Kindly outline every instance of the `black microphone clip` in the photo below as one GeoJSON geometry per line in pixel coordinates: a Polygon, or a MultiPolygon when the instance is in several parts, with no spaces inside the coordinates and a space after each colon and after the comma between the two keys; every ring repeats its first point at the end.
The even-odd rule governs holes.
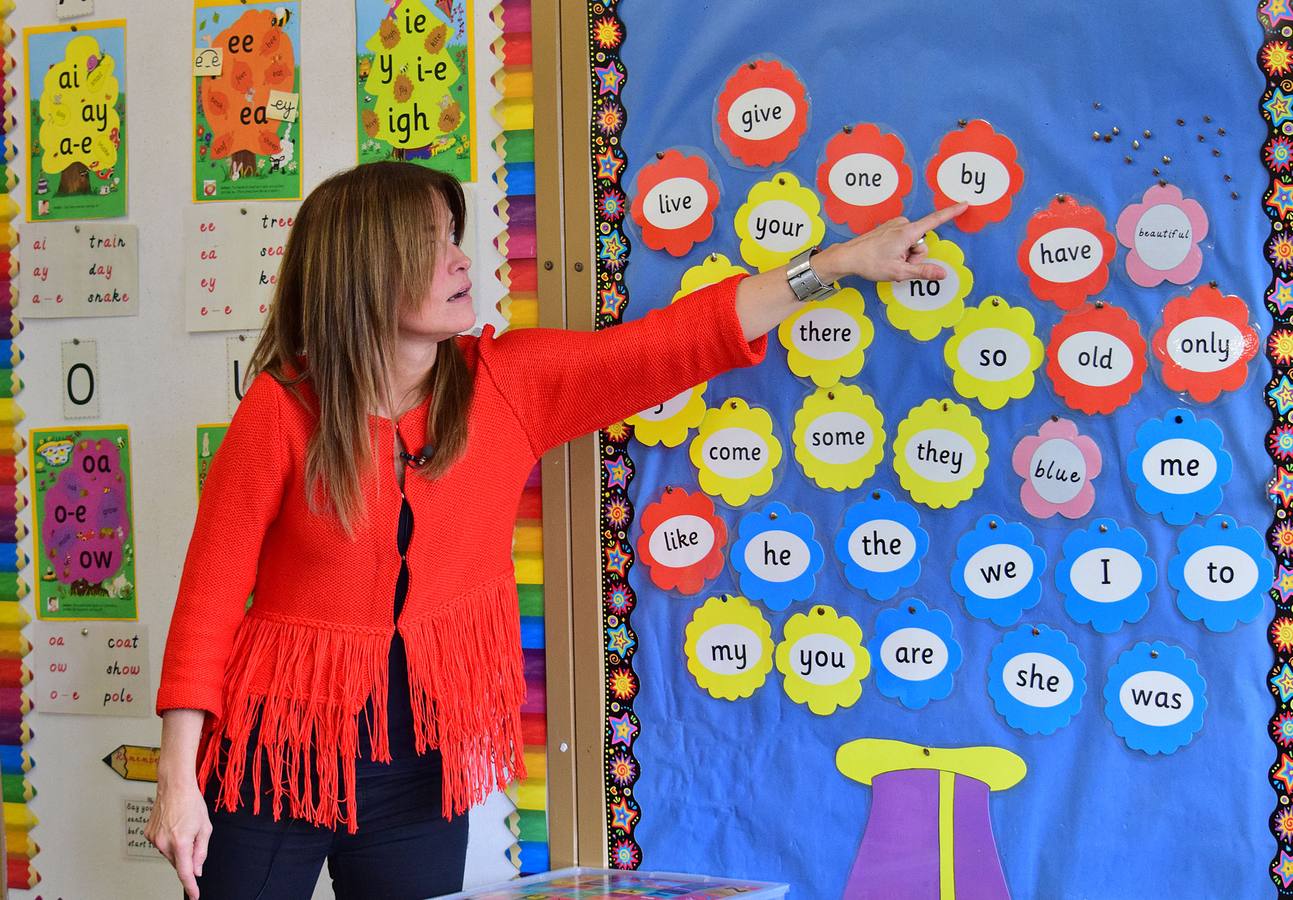
{"type": "Polygon", "coordinates": [[[415,455],[403,449],[400,450],[399,456],[408,466],[415,469],[419,469],[425,466],[429,462],[434,449],[428,445],[424,447],[422,453],[415,455]]]}

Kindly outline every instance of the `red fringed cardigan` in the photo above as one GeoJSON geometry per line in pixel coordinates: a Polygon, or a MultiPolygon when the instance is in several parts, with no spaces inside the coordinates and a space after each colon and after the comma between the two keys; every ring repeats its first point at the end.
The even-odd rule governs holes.
{"type": "MultiPolygon", "coordinates": [[[[401,495],[391,465],[380,465],[363,486],[368,515],[351,540],[332,517],[313,515],[306,506],[303,462],[313,415],[272,377],[261,373],[246,393],[209,472],[187,554],[164,657],[156,709],[198,708],[208,713],[198,760],[199,784],[218,773],[222,808],[235,809],[253,736],[253,782],[259,803],[262,759],[273,783],[273,812],[356,831],[355,770],[361,711],[370,700],[375,713],[368,724],[375,758],[389,761],[386,722],[388,656],[393,635],[393,593],[400,565],[395,539],[401,495]],[[255,603],[244,615],[247,596],[255,590],[255,603]]],[[[767,339],[746,342],[734,306],[737,277],[697,292],[633,322],[592,334],[538,329],[459,339],[475,378],[466,455],[440,479],[406,478],[415,526],[408,558],[411,586],[397,626],[406,643],[417,749],[439,748],[444,760],[443,813],[459,814],[524,772],[519,718],[524,686],[516,588],[511,553],[515,513],[528,475],[543,452],[664,400],[727,369],[759,362],[767,339]]],[[[406,447],[425,442],[426,403],[397,422],[406,447]]],[[[376,448],[391,448],[394,437],[389,419],[369,419],[376,448]]]]}

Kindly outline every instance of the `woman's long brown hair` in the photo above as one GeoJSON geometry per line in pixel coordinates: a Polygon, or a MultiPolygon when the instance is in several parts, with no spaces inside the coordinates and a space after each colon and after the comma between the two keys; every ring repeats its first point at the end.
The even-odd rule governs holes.
{"type": "MultiPolygon", "coordinates": [[[[334,513],[348,532],[365,513],[361,480],[378,463],[369,430],[369,414],[381,405],[392,410],[387,375],[397,339],[400,310],[416,308],[429,293],[438,261],[439,239],[451,230],[455,243],[461,238],[466,212],[462,188],[452,176],[409,163],[382,162],[363,165],[326,179],[303,201],[289,235],[265,328],[249,364],[249,378],[263,370],[298,394],[297,386],[307,382],[317,400],[317,425],[308,446],[304,468],[310,509],[334,513]]],[[[467,442],[467,415],[473,384],[472,375],[454,338],[441,341],[424,389],[432,396],[427,423],[427,444],[435,448],[429,464],[417,472],[425,477],[438,477],[461,456],[467,442]]]]}

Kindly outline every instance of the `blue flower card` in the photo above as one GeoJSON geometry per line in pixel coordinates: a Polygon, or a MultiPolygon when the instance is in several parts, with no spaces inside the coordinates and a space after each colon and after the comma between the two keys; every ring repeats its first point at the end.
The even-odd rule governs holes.
{"type": "Polygon", "coordinates": [[[1210,631],[1221,632],[1233,630],[1238,624],[1254,621],[1261,612],[1274,577],[1273,566],[1265,551],[1263,537],[1255,529],[1239,526],[1229,516],[1213,516],[1206,523],[1192,526],[1177,537],[1178,551],[1169,564],[1168,582],[1177,592],[1177,606],[1187,619],[1203,623],[1210,631]]]}
{"type": "Polygon", "coordinates": [[[1206,707],[1206,685],[1194,660],[1189,658],[1181,648],[1158,642],[1141,642],[1120,655],[1110,672],[1104,691],[1105,711],[1115,731],[1129,747],[1151,755],[1172,753],[1189,743],[1201,728],[1206,707]]]}
{"type": "Polygon", "coordinates": [[[874,634],[868,646],[875,667],[874,674],[876,686],[883,695],[897,699],[909,709],[921,709],[931,701],[944,699],[952,692],[954,675],[962,661],[962,650],[954,637],[951,619],[946,613],[930,609],[919,599],[908,599],[899,608],[883,610],[877,617],[874,634]]]}
{"type": "Polygon", "coordinates": [[[890,599],[900,590],[915,584],[920,574],[921,564],[929,545],[929,536],[920,526],[919,515],[911,505],[898,501],[887,491],[875,490],[867,499],[847,509],[842,530],[837,534],[834,546],[836,554],[843,565],[845,576],[850,585],[881,601],[890,599]]]}
{"type": "Polygon", "coordinates": [[[1011,727],[1028,734],[1050,734],[1067,725],[1080,709],[1086,689],[1086,668],[1076,648],[1062,632],[1044,625],[1024,625],[1006,634],[991,654],[988,672],[988,692],[997,711],[1011,727]]]}
{"type": "Polygon", "coordinates": [[[1189,409],[1180,408],[1169,411],[1162,419],[1150,419],[1136,431],[1135,446],[1127,461],[1127,475],[1134,485],[1137,503],[1148,513],[1161,515],[1168,524],[1185,525],[1198,515],[1208,515],[1217,510],[1223,500],[1223,486],[1229,481],[1232,471],[1232,458],[1223,448],[1223,432],[1214,422],[1197,418],[1189,409]]]}
{"type": "Polygon", "coordinates": [[[1149,595],[1158,582],[1157,568],[1149,555],[1146,539],[1133,528],[1121,528],[1114,519],[1097,519],[1086,529],[1073,532],[1065,541],[1055,575],[1056,587],[1063,596],[1066,611],[1079,624],[1088,624],[1100,634],[1114,633],[1125,624],[1139,622],[1149,610],[1149,595]]]}
{"type": "Polygon", "coordinates": [[[1035,606],[1041,600],[1041,577],[1046,565],[1046,554],[1035,542],[1032,532],[1023,524],[1006,522],[1001,516],[985,515],[978,520],[974,530],[961,537],[957,544],[957,556],[950,573],[952,587],[964,600],[968,612],[977,618],[988,620],[999,626],[1007,627],[1016,623],[1025,611],[1035,606]]]}
{"type": "Polygon", "coordinates": [[[807,600],[813,593],[817,573],[824,561],[824,551],[815,538],[813,520],[805,513],[793,513],[784,503],[774,502],[757,511],[743,516],[738,527],[738,538],[731,551],[730,561],[737,573],[740,590],[747,598],[761,600],[773,611],[783,610],[793,602],[807,600]]]}

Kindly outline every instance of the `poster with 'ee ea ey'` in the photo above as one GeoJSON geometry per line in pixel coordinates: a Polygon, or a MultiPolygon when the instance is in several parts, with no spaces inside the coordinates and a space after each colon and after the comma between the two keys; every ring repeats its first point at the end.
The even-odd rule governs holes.
{"type": "Polygon", "coordinates": [[[302,145],[300,98],[302,89],[300,45],[301,25],[299,0],[277,0],[261,3],[230,3],[223,0],[196,0],[193,15],[193,199],[197,202],[232,200],[275,200],[300,198],[302,145]]]}

